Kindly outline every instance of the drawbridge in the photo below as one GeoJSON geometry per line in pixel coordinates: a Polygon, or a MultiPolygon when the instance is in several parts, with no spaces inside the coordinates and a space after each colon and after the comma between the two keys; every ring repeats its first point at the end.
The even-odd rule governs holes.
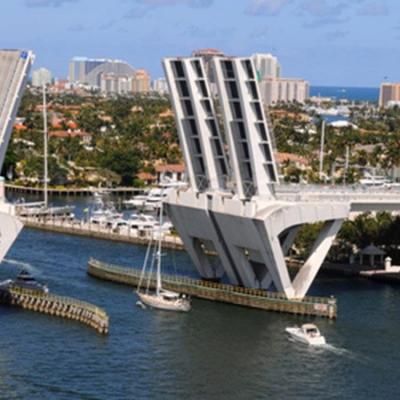
{"type": "Polygon", "coordinates": [[[250,58],[215,57],[212,62],[216,87],[216,94],[208,78],[204,62],[201,58],[169,58],[164,60],[164,67],[175,115],[180,143],[185,160],[189,184],[188,188],[172,191],[167,200],[166,209],[201,276],[206,279],[218,279],[226,274],[232,284],[257,289],[274,289],[285,294],[288,299],[304,299],[342,225],[352,211],[394,211],[400,209],[400,192],[384,190],[376,191],[356,190],[351,188],[329,189],[316,186],[291,188],[280,184],[273,146],[273,137],[268,125],[257,83],[254,65],[250,58]],[[310,255],[294,278],[290,276],[285,257],[293,243],[300,228],[304,225],[323,221],[323,226],[312,248],[310,255]],[[217,262],[210,260],[209,252],[217,253],[217,262]]]}

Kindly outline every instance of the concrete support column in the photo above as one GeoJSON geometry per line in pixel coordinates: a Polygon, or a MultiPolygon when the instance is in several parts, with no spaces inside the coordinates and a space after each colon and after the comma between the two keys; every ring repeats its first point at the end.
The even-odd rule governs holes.
{"type": "Polygon", "coordinates": [[[303,266],[298,273],[293,282],[293,285],[295,297],[301,299],[305,296],[317,274],[337,234],[341,227],[344,220],[342,219],[336,219],[338,220],[327,221],[318,236],[314,244],[310,255],[303,266]]]}
{"type": "Polygon", "coordinates": [[[286,256],[288,253],[293,244],[297,234],[301,227],[302,226],[297,226],[290,228],[287,234],[282,243],[282,250],[284,255],[286,256]]]}

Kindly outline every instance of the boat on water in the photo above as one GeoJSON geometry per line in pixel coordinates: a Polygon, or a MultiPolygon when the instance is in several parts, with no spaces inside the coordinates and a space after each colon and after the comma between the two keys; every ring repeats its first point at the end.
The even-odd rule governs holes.
{"type": "Polygon", "coordinates": [[[393,182],[385,176],[366,173],[365,172],[365,176],[361,179],[359,181],[360,184],[365,187],[387,187],[393,184],[393,182]]]}
{"type": "Polygon", "coordinates": [[[93,208],[90,213],[90,218],[89,220],[91,224],[96,224],[101,226],[108,227],[120,226],[120,223],[123,222],[123,214],[118,212],[115,208],[113,204],[106,205],[102,197],[97,196],[95,199],[93,208]]]}
{"type": "Polygon", "coordinates": [[[147,250],[142,271],[141,278],[138,285],[137,292],[140,301],[139,305],[143,306],[144,305],[152,308],[169,311],[187,312],[191,310],[191,302],[190,297],[184,294],[167,290],[162,287],[161,277],[162,239],[162,235],[161,228],[163,224],[162,220],[163,216],[163,209],[161,203],[159,227],[160,231],[158,236],[158,240],[153,244],[153,254],[152,261],[148,264],[152,244],[152,242],[150,242],[147,250]],[[150,292],[149,289],[152,276],[151,272],[156,261],[156,288],[155,292],[150,292]],[[147,265],[150,264],[150,269],[148,273],[147,288],[145,291],[141,292],[142,283],[145,276],[147,265]]]}
{"type": "Polygon", "coordinates": [[[127,208],[133,208],[144,209],[148,211],[155,211],[159,209],[162,201],[166,198],[169,192],[173,189],[178,189],[187,187],[187,183],[183,181],[170,181],[161,182],[158,187],[150,189],[147,193],[134,196],[130,199],[123,201],[123,205],[127,208]]]}
{"type": "Polygon", "coordinates": [[[47,286],[38,282],[28,271],[22,270],[17,277],[13,280],[11,279],[1,282],[0,286],[7,288],[15,288],[28,290],[37,292],[42,293],[48,293],[49,291],[47,286]]]}
{"type": "Polygon", "coordinates": [[[322,336],[318,328],[315,324],[304,324],[300,327],[290,327],[286,328],[286,332],[295,340],[306,344],[314,346],[318,346],[326,344],[325,336],[322,336]]]}

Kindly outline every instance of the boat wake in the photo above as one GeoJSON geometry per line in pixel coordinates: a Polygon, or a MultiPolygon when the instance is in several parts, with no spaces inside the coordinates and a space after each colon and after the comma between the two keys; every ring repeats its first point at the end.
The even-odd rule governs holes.
{"type": "Polygon", "coordinates": [[[327,343],[319,346],[318,347],[324,350],[329,351],[338,355],[344,355],[351,356],[351,352],[348,350],[344,348],[337,347],[331,344],[327,343]]]}
{"type": "Polygon", "coordinates": [[[308,345],[300,342],[289,336],[288,339],[291,342],[296,344],[300,344],[304,346],[309,348],[310,350],[320,352],[325,352],[327,351],[333,353],[337,355],[352,357],[352,353],[348,350],[344,348],[337,347],[333,345],[328,343],[319,345],[308,345]]]}
{"type": "Polygon", "coordinates": [[[23,269],[31,273],[36,275],[40,275],[41,271],[32,265],[33,264],[28,263],[13,259],[6,259],[6,257],[3,261],[3,262],[17,267],[18,268],[23,269]]]}
{"type": "Polygon", "coordinates": [[[136,303],[137,306],[143,309],[146,309],[147,308],[145,304],[143,303],[144,302],[138,301],[136,303]]]}

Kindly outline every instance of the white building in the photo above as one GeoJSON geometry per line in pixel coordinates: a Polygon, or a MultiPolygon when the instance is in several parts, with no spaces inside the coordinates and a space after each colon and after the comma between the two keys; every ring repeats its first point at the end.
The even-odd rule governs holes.
{"type": "Polygon", "coordinates": [[[105,74],[101,74],[100,79],[100,86],[101,92],[107,95],[111,94],[115,94],[122,95],[127,94],[131,92],[132,81],[132,77],[128,76],[123,76],[112,73],[107,73],[105,74]]]}
{"type": "Polygon", "coordinates": [[[267,78],[279,78],[281,71],[281,67],[277,58],[271,54],[267,53],[256,53],[251,56],[259,79],[261,80],[267,78]]]}
{"type": "Polygon", "coordinates": [[[309,82],[302,79],[290,78],[267,78],[259,82],[260,90],[264,104],[269,105],[275,104],[279,102],[295,102],[303,103],[309,98],[309,82]]]}
{"type": "Polygon", "coordinates": [[[41,69],[34,70],[32,73],[32,86],[39,87],[49,84],[52,82],[52,74],[48,69],[44,68],[39,68],[41,69]]]}
{"type": "Polygon", "coordinates": [[[153,81],[153,90],[159,94],[162,95],[164,95],[168,93],[168,87],[167,82],[165,78],[158,78],[153,81]]]}

